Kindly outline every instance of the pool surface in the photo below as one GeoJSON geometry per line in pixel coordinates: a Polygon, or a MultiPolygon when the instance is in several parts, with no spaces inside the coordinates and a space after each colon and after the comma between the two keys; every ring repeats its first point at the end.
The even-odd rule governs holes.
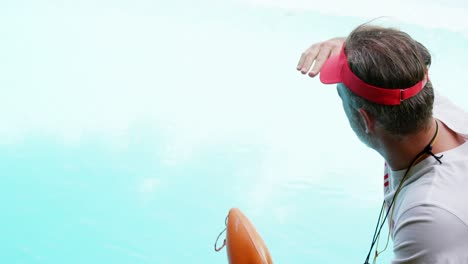
{"type": "MultiPolygon", "coordinates": [[[[463,81],[468,69],[468,33],[467,4],[461,1],[430,1],[417,13],[418,1],[383,3],[385,14],[365,0],[361,9],[336,1],[317,6],[307,1],[230,0],[120,1],[79,1],[14,1],[0,3],[0,172],[0,257],[3,263],[77,264],[82,263],[227,263],[226,251],[215,253],[213,247],[230,207],[238,207],[250,218],[264,238],[276,263],[362,263],[367,252],[382,198],[383,159],[359,142],[350,129],[334,87],[321,85],[318,80],[305,77],[296,72],[295,67],[302,51],[314,42],[349,33],[355,26],[381,15],[394,15],[390,22],[406,31],[428,47],[433,55],[431,78],[436,89],[467,110],[468,92],[463,81]]],[[[392,256],[391,248],[379,258],[379,263],[388,263],[392,256]]]]}

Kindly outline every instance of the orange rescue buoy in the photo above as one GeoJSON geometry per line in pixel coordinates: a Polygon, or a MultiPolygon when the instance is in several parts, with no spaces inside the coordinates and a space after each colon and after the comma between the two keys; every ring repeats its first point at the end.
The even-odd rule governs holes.
{"type": "MultiPolygon", "coordinates": [[[[238,208],[232,208],[229,212],[227,219],[226,228],[227,233],[225,243],[227,250],[228,259],[230,264],[273,264],[268,248],[256,230],[254,226],[244,214],[238,208]]],[[[218,252],[221,249],[217,249],[218,252]]]]}

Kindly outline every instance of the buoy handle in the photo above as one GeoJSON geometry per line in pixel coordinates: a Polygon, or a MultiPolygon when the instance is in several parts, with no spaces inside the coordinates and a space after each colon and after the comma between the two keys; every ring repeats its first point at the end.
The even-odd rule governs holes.
{"type": "Polygon", "coordinates": [[[219,239],[221,236],[226,230],[226,227],[218,236],[215,243],[214,248],[216,252],[218,252],[223,249],[226,245],[226,239],[224,239],[223,244],[218,248],[217,246],[219,239]]]}
{"type": "Polygon", "coordinates": [[[227,228],[227,223],[229,215],[229,213],[225,220],[225,223],[226,227],[222,230],[224,231],[221,231],[216,240],[214,246],[215,251],[218,252],[223,249],[226,245],[226,239],[224,239],[223,244],[218,248],[217,246],[219,239],[224,232],[226,232],[227,228]]]}

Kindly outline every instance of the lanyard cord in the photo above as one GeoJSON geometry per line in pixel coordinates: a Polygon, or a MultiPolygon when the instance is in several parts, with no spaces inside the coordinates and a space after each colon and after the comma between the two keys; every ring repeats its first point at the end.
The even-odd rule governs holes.
{"type": "MultiPolygon", "coordinates": [[[[385,207],[385,200],[382,205],[379,216],[375,230],[370,248],[364,264],[369,264],[370,255],[374,246],[378,241],[382,229],[385,222],[391,211],[393,216],[393,211],[392,207],[396,199],[396,198],[400,191],[402,186],[408,175],[411,168],[416,164],[418,160],[426,154],[431,156],[435,158],[442,165],[441,159],[444,155],[436,156],[432,151],[433,145],[437,139],[439,134],[438,122],[436,120],[436,131],[433,137],[428,145],[413,159],[405,173],[399,185],[389,206],[381,224],[380,224],[381,217],[385,207]]],[[[377,251],[374,259],[374,263],[379,253],[377,251]]]]}

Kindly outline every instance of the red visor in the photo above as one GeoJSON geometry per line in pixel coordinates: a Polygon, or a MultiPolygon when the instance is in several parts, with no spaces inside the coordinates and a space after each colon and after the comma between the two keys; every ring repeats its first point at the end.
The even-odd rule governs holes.
{"type": "Polygon", "coordinates": [[[330,57],[324,64],[320,73],[320,79],[322,83],[327,84],[343,83],[345,86],[356,94],[374,103],[386,105],[398,105],[403,101],[412,97],[419,93],[425,85],[427,81],[427,75],[419,82],[413,86],[408,88],[381,88],[366,83],[354,74],[349,67],[343,45],[343,47],[339,55],[330,57]]]}

